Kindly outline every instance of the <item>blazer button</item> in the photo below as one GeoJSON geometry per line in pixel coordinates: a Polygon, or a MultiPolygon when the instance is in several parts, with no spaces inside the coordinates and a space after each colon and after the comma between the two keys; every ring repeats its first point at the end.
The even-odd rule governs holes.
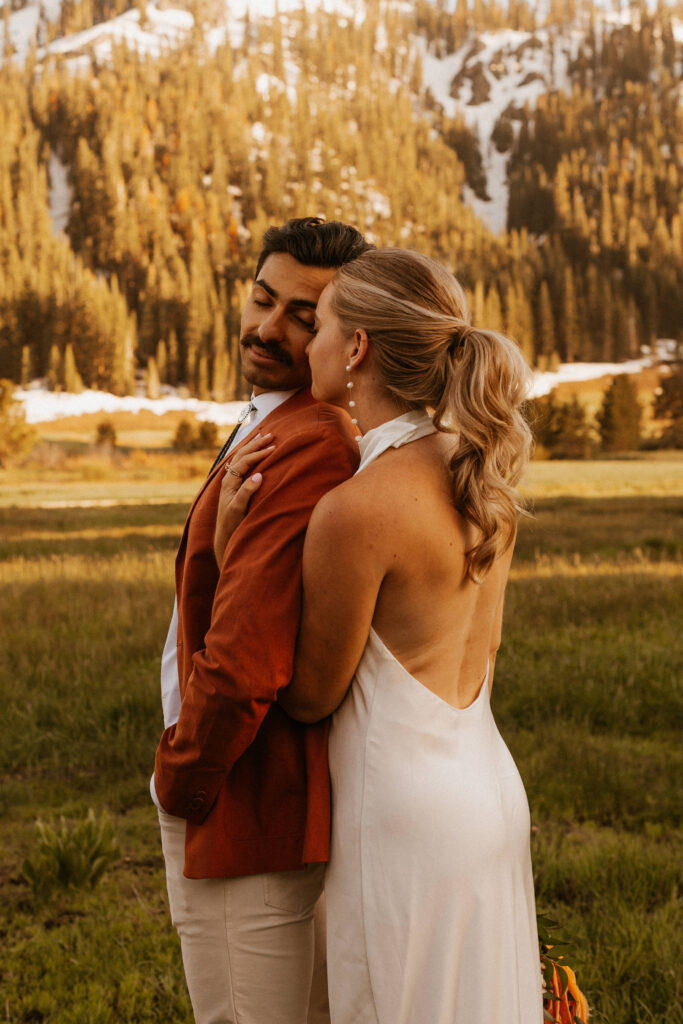
{"type": "Polygon", "coordinates": [[[205,791],[199,791],[190,799],[188,806],[189,812],[196,813],[200,811],[206,803],[207,795],[205,791]]]}

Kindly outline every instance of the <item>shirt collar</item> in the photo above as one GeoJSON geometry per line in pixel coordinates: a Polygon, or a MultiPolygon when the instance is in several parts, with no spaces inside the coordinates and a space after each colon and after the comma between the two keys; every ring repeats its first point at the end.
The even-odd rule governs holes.
{"type": "Polygon", "coordinates": [[[259,419],[264,417],[269,414],[291,397],[296,394],[298,389],[286,391],[270,391],[262,393],[257,396],[251,395],[251,401],[256,409],[259,419]]]}

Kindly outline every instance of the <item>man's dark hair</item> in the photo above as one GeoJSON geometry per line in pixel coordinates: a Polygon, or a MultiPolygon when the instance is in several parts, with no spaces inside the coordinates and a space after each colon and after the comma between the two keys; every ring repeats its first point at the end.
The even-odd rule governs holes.
{"type": "Polygon", "coordinates": [[[272,226],[264,233],[261,252],[258,259],[255,276],[257,277],[267,257],[273,253],[287,253],[303,265],[324,268],[337,268],[350,261],[374,246],[367,242],[356,228],[338,221],[327,221],[316,217],[292,218],[280,227],[272,226]]]}

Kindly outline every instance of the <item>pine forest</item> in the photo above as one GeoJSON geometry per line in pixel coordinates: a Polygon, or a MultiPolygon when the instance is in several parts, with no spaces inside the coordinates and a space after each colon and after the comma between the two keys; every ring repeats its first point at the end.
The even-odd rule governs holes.
{"type": "Polygon", "coordinates": [[[531,365],[542,370],[566,361],[625,361],[659,338],[683,339],[683,36],[677,31],[683,4],[631,4],[627,17],[611,17],[591,0],[552,0],[543,14],[524,0],[398,3],[393,0],[357,0],[354,14],[320,5],[235,17],[226,32],[226,5],[215,0],[136,0],[64,0],[50,21],[44,7],[26,55],[15,53],[9,22],[23,0],[6,0],[0,88],[0,376],[22,384],[39,377],[70,392],[85,385],[127,395],[139,380],[185,387],[191,394],[220,401],[240,397],[239,317],[265,227],[292,217],[312,214],[353,222],[376,244],[415,247],[447,263],[468,290],[474,323],[505,331],[518,341],[531,365]],[[449,83],[450,95],[475,110],[487,97],[491,79],[513,60],[523,72],[527,52],[567,67],[563,88],[545,88],[533,104],[511,98],[486,140],[470,120],[440,103],[425,71],[461,54],[460,71],[449,83]],[[190,29],[177,39],[146,51],[122,41],[97,49],[97,27],[134,9],[141,29],[166,8],[183,10],[190,29]],[[499,232],[486,225],[471,197],[490,201],[498,184],[485,171],[496,161],[504,165],[508,194],[506,222],[499,232]],[[65,231],[56,230],[50,208],[55,175],[61,166],[68,180],[69,202],[65,231]],[[483,65],[478,56],[497,32],[502,49],[483,65]],[[79,33],[94,41],[63,52],[54,47],[79,33]]]}

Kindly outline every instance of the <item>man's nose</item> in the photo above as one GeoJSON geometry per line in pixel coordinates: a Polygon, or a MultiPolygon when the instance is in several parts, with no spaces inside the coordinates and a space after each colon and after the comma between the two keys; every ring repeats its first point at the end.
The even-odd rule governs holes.
{"type": "Polygon", "coordinates": [[[281,341],[284,327],[283,322],[283,311],[274,306],[259,326],[257,334],[264,341],[281,341]]]}

